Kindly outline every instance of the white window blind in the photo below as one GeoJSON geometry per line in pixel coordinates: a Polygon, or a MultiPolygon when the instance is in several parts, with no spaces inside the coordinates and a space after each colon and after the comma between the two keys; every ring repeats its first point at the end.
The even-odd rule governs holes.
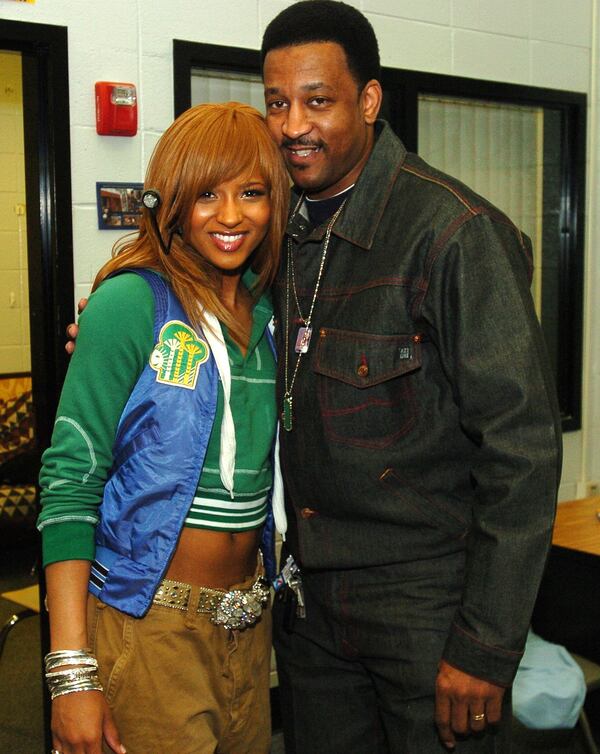
{"type": "Polygon", "coordinates": [[[542,108],[507,105],[499,103],[422,95],[419,99],[419,120],[418,139],[420,156],[435,167],[458,178],[494,204],[510,217],[512,221],[530,237],[534,250],[534,277],[532,289],[538,315],[541,308],[541,271],[543,203],[543,139],[544,112],[542,108]]]}
{"type": "Polygon", "coordinates": [[[210,103],[234,101],[245,103],[254,107],[264,114],[264,90],[260,76],[256,75],[199,69],[193,69],[191,79],[191,99],[192,105],[203,103],[210,103]]]}

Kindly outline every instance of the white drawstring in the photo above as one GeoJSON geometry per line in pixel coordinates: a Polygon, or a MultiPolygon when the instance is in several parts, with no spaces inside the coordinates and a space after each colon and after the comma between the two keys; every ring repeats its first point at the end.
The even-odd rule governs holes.
{"type": "Polygon", "coordinates": [[[219,466],[221,480],[225,489],[229,492],[232,500],[234,496],[234,478],[236,451],[236,443],[235,428],[230,405],[231,383],[231,374],[228,354],[220,323],[216,317],[211,313],[204,311],[203,316],[206,325],[203,329],[215,360],[222,384],[224,398],[223,415],[221,427],[219,466]]]}

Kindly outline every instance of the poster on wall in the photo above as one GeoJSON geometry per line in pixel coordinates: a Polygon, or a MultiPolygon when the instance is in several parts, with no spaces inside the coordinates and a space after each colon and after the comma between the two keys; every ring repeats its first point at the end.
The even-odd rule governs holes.
{"type": "Polygon", "coordinates": [[[96,187],[98,218],[98,226],[100,230],[136,230],[139,226],[139,220],[142,210],[141,198],[143,191],[143,183],[97,182],[96,187]]]}

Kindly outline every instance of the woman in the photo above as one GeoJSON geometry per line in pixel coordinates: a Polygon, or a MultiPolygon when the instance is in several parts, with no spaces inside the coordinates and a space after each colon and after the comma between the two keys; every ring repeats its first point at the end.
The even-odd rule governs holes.
{"type": "Polygon", "coordinates": [[[159,140],[146,174],[145,212],[137,238],[121,242],[114,257],[98,272],[63,389],[52,442],[43,459],[40,528],[42,532],[52,647],[46,659],[46,674],[53,702],[52,725],[55,752],[71,754],[127,751],[131,754],[209,752],[260,754],[269,750],[270,726],[269,706],[270,614],[259,549],[262,533],[265,556],[272,553],[270,502],[276,459],[273,451],[276,423],[274,392],[275,364],[267,325],[272,315],[267,290],[275,275],[287,209],[287,175],[259,112],[246,105],[197,105],[178,118],[159,140]]]}

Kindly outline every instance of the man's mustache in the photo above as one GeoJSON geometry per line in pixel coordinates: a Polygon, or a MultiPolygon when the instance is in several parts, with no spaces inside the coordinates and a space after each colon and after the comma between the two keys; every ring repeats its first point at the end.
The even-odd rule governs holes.
{"type": "Polygon", "coordinates": [[[282,139],[281,146],[285,148],[291,148],[298,147],[309,148],[313,147],[315,148],[319,148],[323,146],[322,142],[315,142],[305,137],[301,137],[297,139],[282,139]]]}

